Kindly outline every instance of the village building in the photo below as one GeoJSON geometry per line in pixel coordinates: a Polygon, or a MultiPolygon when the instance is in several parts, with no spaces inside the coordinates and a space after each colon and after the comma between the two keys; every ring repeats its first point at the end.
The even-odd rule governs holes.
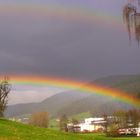
{"type": "Polygon", "coordinates": [[[132,135],[140,137],[140,124],[139,122],[138,127],[132,127],[122,128],[118,130],[118,133],[121,135],[132,135]]]}
{"type": "MultiPolygon", "coordinates": [[[[107,121],[103,118],[86,118],[83,122],[75,125],[72,123],[67,124],[67,127],[69,132],[81,133],[85,133],[100,132],[104,132],[106,128],[105,127],[107,123],[107,121]]],[[[132,135],[140,137],[140,122],[137,128],[132,128],[134,127],[130,126],[126,128],[124,128],[118,129],[118,134],[123,135],[132,135]]],[[[109,120],[111,120],[115,117],[110,116],[112,117],[108,117],[109,120]]]]}
{"type": "Polygon", "coordinates": [[[107,122],[103,119],[105,118],[86,118],[84,122],[82,123],[76,124],[78,125],[74,125],[71,123],[72,124],[68,124],[68,129],[69,131],[78,132],[84,133],[87,132],[95,132],[100,131],[100,132],[105,130],[105,127],[104,127],[106,123],[107,122]]]}

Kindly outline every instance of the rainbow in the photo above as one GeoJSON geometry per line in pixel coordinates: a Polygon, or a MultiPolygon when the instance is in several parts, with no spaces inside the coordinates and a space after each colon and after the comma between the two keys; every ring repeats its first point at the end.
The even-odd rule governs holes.
{"type": "Polygon", "coordinates": [[[6,14],[22,15],[27,17],[31,16],[36,17],[43,17],[59,18],[70,21],[78,21],[88,23],[90,24],[99,23],[103,25],[105,24],[105,23],[109,25],[122,27],[122,21],[120,17],[117,17],[117,16],[110,13],[106,13],[102,12],[90,7],[82,7],[64,6],[55,4],[51,5],[40,5],[18,4],[5,4],[1,5],[0,6],[0,14],[6,14]]]}
{"type": "Polygon", "coordinates": [[[88,85],[82,82],[73,80],[63,79],[58,77],[42,76],[33,76],[22,75],[18,76],[10,76],[10,83],[16,85],[27,85],[38,86],[36,85],[43,86],[53,86],[62,88],[73,89],[77,89],[82,92],[92,93],[92,94],[105,96],[107,97],[111,97],[115,99],[115,100],[119,100],[125,103],[139,107],[140,107],[140,99],[137,98],[131,95],[121,91],[109,88],[104,87],[99,85],[94,84],[90,85],[88,85]]]}

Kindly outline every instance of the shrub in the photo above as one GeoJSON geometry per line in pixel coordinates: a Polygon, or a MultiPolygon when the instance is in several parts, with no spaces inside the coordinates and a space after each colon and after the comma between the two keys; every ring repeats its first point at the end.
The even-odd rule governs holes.
{"type": "Polygon", "coordinates": [[[113,137],[115,137],[119,136],[118,129],[119,129],[117,124],[111,124],[109,127],[108,125],[107,136],[113,137]]]}
{"type": "Polygon", "coordinates": [[[49,121],[48,117],[48,113],[46,112],[37,112],[33,114],[32,115],[30,119],[29,123],[36,126],[43,127],[47,128],[48,126],[49,121]]]}

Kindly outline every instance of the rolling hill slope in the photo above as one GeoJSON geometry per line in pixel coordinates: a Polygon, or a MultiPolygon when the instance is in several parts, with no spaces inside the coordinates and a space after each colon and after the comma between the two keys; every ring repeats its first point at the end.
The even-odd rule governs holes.
{"type": "Polygon", "coordinates": [[[93,138],[93,136],[89,135],[90,136],[84,135],[79,135],[64,133],[57,131],[52,130],[44,128],[34,127],[35,126],[26,125],[10,121],[2,119],[0,119],[0,140],[57,140],[55,139],[60,140],[92,140],[93,138]]]}
{"type": "Polygon", "coordinates": [[[133,106],[123,103],[124,102],[114,100],[108,97],[96,96],[91,95],[91,96],[78,101],[76,101],[60,109],[57,113],[58,113],[57,116],[62,116],[60,115],[65,114],[69,116],[76,114],[78,114],[82,112],[87,112],[87,111],[89,112],[95,117],[101,116],[105,114],[111,115],[114,111],[121,110],[126,110],[133,109],[133,106]]]}

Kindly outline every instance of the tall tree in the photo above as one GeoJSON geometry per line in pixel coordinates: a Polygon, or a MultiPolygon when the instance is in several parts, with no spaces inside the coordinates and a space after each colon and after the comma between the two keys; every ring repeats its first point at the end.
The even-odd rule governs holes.
{"type": "Polygon", "coordinates": [[[65,114],[61,116],[60,119],[60,130],[63,131],[67,132],[68,130],[67,126],[68,120],[67,116],[65,114]]]}
{"type": "Polygon", "coordinates": [[[114,114],[115,118],[114,123],[118,124],[119,129],[120,128],[123,128],[127,126],[127,120],[126,116],[127,112],[123,110],[117,110],[119,111],[115,111],[114,114]]]}
{"type": "Polygon", "coordinates": [[[131,109],[133,110],[129,110],[127,113],[127,122],[132,124],[134,128],[135,127],[138,127],[138,125],[140,121],[140,111],[135,109],[131,109]]]}
{"type": "Polygon", "coordinates": [[[4,116],[4,112],[7,106],[8,100],[8,93],[9,95],[11,88],[11,84],[10,86],[9,81],[7,77],[5,77],[0,83],[0,117],[3,117],[4,116]]]}
{"type": "Polygon", "coordinates": [[[72,118],[71,122],[75,125],[79,124],[79,122],[76,118],[72,118]]]}
{"type": "Polygon", "coordinates": [[[104,130],[106,134],[107,130],[107,129],[109,122],[108,118],[106,114],[103,115],[103,116],[105,123],[104,124],[105,130],[104,130]]]}

